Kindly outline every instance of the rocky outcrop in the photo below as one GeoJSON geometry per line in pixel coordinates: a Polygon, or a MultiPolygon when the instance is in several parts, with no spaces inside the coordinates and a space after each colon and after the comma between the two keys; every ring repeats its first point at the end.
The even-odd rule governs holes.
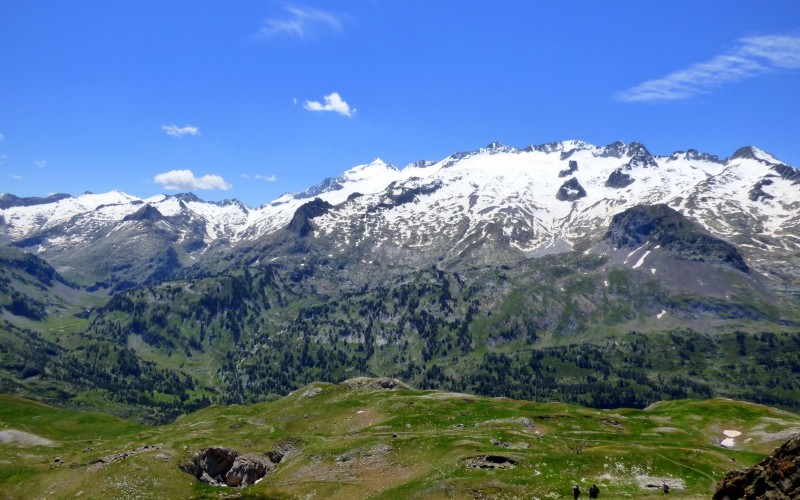
{"type": "Polygon", "coordinates": [[[7,194],[0,194],[0,209],[5,209],[15,207],[23,206],[25,207],[53,203],[63,199],[70,198],[72,197],[68,194],[60,193],[51,195],[47,197],[18,197],[12,194],[5,193],[7,194]]]}
{"type": "Polygon", "coordinates": [[[315,199],[300,206],[296,211],[288,226],[289,230],[297,233],[299,237],[304,237],[311,233],[313,229],[310,220],[325,214],[333,207],[330,203],[324,201],[319,198],[315,199]]]}
{"type": "Polygon", "coordinates": [[[389,209],[413,202],[417,201],[420,196],[431,194],[442,188],[444,184],[440,179],[434,182],[413,187],[399,186],[393,183],[387,189],[387,193],[382,197],[381,202],[377,204],[374,208],[370,207],[369,211],[374,211],[380,209],[389,209]]]}
{"type": "Polygon", "coordinates": [[[124,217],[122,221],[152,221],[154,222],[164,220],[164,215],[156,208],[149,204],[147,204],[135,212],[124,217]]]}
{"type": "Polygon", "coordinates": [[[276,469],[276,465],[284,461],[294,450],[294,446],[289,443],[281,443],[272,450],[263,454],[241,454],[237,451],[226,447],[212,447],[199,451],[189,462],[179,466],[181,470],[193,476],[200,481],[212,485],[219,486],[238,487],[253,484],[263,477],[276,469]]]}
{"type": "Polygon", "coordinates": [[[392,390],[403,389],[410,390],[412,387],[397,379],[385,377],[378,378],[362,377],[357,377],[343,381],[341,384],[346,386],[353,390],[392,390]]]}
{"type": "Polygon", "coordinates": [[[710,234],[701,227],[665,204],[638,205],[614,216],[607,232],[604,238],[615,248],[635,248],[644,246],[649,250],[660,248],[662,252],[679,259],[708,262],[722,263],[744,272],[748,272],[749,268],[735,246],[710,234]]]}
{"type": "Polygon", "coordinates": [[[753,499],[795,499],[800,498],[800,435],[796,435],[776,450],[768,457],[751,468],[731,471],[718,484],[713,500],[753,499]]]}
{"type": "Polygon", "coordinates": [[[581,185],[575,177],[574,177],[564,182],[556,194],[556,198],[561,201],[568,201],[570,202],[575,201],[586,196],[587,194],[586,190],[581,185]]]}
{"type": "Polygon", "coordinates": [[[234,461],[230,469],[225,476],[225,484],[231,487],[235,487],[253,484],[259,479],[265,476],[267,472],[272,470],[276,467],[272,462],[265,457],[242,456],[238,456],[234,461]]]}
{"type": "Polygon", "coordinates": [[[94,472],[114,463],[119,462],[133,456],[143,453],[156,451],[161,449],[162,445],[145,445],[134,449],[100,458],[97,458],[89,462],[88,472],[94,472]]]}
{"type": "Polygon", "coordinates": [[[628,186],[634,182],[634,179],[629,175],[623,172],[621,168],[617,169],[611,173],[605,183],[605,186],[618,189],[624,188],[628,186]]]}
{"type": "Polygon", "coordinates": [[[481,455],[479,456],[471,457],[464,459],[468,468],[477,469],[509,469],[514,468],[518,462],[517,458],[504,455],[481,455]]]}
{"type": "Polygon", "coordinates": [[[200,451],[190,462],[180,466],[181,470],[192,475],[202,482],[214,485],[226,484],[226,478],[227,474],[231,469],[239,454],[237,451],[223,447],[212,447],[200,451]]]}
{"type": "Polygon", "coordinates": [[[627,153],[631,158],[625,168],[629,170],[635,168],[657,168],[657,164],[654,157],[641,142],[633,142],[628,146],[627,153]]]}
{"type": "Polygon", "coordinates": [[[569,160],[569,168],[564,170],[562,170],[558,173],[558,177],[560,178],[567,177],[571,175],[578,170],[578,165],[577,161],[573,160],[569,160]]]}
{"type": "Polygon", "coordinates": [[[766,201],[775,197],[765,192],[763,189],[764,186],[772,185],[773,181],[770,179],[763,179],[755,184],[748,193],[748,198],[752,201],[760,201],[758,200],[766,201]]]}
{"type": "Polygon", "coordinates": [[[792,181],[793,184],[800,184],[800,170],[787,165],[781,164],[777,164],[779,165],[774,165],[771,169],[779,174],[781,178],[787,180],[792,181]]]}

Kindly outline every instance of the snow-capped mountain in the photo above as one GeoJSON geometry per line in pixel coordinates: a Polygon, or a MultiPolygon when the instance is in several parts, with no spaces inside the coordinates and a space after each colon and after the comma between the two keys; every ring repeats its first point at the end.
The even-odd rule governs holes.
{"type": "Polygon", "coordinates": [[[435,263],[443,265],[494,263],[569,250],[587,241],[600,238],[614,215],[637,205],[665,204],[740,248],[754,269],[781,281],[796,282],[798,274],[792,257],[800,248],[800,172],[756,147],[742,148],[725,160],[692,150],[654,157],[641,143],[613,143],[602,148],[577,140],[516,149],[496,143],[474,151],[454,154],[437,162],[420,161],[399,169],[379,159],[352,169],[299,193],[290,193],[255,209],[234,201],[209,204],[189,194],[142,199],[119,192],[22,200],[5,194],[0,199],[0,240],[39,254],[62,272],[91,282],[112,274],[114,281],[142,282],[181,266],[235,250],[245,255],[247,263],[281,260],[286,250],[278,251],[273,241],[299,217],[306,228],[298,237],[314,243],[323,258],[398,267],[435,263]],[[131,255],[142,257],[139,263],[131,266],[131,255]],[[308,203],[316,203],[312,211],[302,209],[308,203]]]}

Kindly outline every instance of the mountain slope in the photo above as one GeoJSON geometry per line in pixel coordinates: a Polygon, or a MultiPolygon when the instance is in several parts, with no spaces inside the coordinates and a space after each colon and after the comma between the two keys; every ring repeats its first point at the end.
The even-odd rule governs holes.
{"type": "MultiPolygon", "coordinates": [[[[417,162],[400,170],[380,160],[356,167],[303,192],[287,194],[256,209],[234,202],[204,203],[192,195],[159,196],[143,200],[118,192],[7,206],[0,214],[0,239],[40,254],[66,275],[85,284],[122,288],[157,280],[182,266],[200,262],[217,267],[222,260],[238,265],[286,258],[285,232],[301,207],[317,198],[330,205],[310,219],[301,235],[295,231],[293,238],[305,238],[298,248],[314,247],[335,265],[391,262],[396,274],[435,264],[449,268],[520,260],[579,247],[587,239],[598,240],[613,215],[637,205],[665,204],[738,247],[754,269],[792,290],[799,284],[795,255],[800,246],[800,186],[797,171],[757,148],[742,148],[725,160],[691,150],[655,157],[640,143],[613,143],[602,148],[575,140],[516,149],[495,143],[472,152],[458,153],[437,162],[417,162]],[[132,263],[129,271],[119,269],[132,244],[133,254],[160,255],[157,263],[144,259],[132,263]],[[164,217],[150,222],[130,218],[146,204],[164,217]]],[[[287,266],[298,267],[290,255],[287,266]]],[[[363,282],[375,277],[366,271],[363,282]]]]}
{"type": "MultiPolygon", "coordinates": [[[[159,421],[204,404],[271,400],[315,379],[336,382],[361,374],[399,377],[417,386],[531,399],[565,401],[598,407],[645,406],[659,400],[720,395],[797,409],[800,384],[796,376],[800,318],[797,217],[800,182],[796,171],[756,148],[744,148],[725,160],[691,151],[656,158],[641,144],[614,143],[603,148],[569,140],[520,150],[498,145],[398,169],[378,160],[253,210],[236,202],[206,203],[189,194],[140,200],[121,193],[22,201],[7,197],[0,234],[14,246],[30,250],[93,292],[71,290],[81,298],[45,310],[44,322],[12,314],[14,322],[2,325],[6,364],[0,364],[0,376],[10,392],[73,401],[159,421]],[[38,361],[33,373],[20,364],[27,356],[38,361]]],[[[22,294],[23,281],[17,278],[9,289],[22,294]]]]}

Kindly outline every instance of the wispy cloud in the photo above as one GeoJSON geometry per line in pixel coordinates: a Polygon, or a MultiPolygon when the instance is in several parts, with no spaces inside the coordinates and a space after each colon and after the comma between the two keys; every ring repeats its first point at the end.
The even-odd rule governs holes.
{"type": "Polygon", "coordinates": [[[255,179],[264,181],[265,182],[276,182],[278,178],[274,175],[268,175],[255,174],[251,176],[250,174],[241,174],[241,177],[246,179],[250,179],[251,177],[255,179]]]}
{"type": "Polygon", "coordinates": [[[223,177],[216,175],[205,175],[197,178],[191,170],[172,170],[164,173],[158,174],[153,178],[155,183],[161,185],[168,190],[207,190],[216,189],[227,190],[231,188],[231,184],[224,181],[223,177]]]}
{"type": "Polygon", "coordinates": [[[175,137],[181,137],[186,135],[197,136],[201,136],[200,131],[198,127],[191,125],[187,125],[183,127],[179,127],[173,124],[174,125],[162,125],[162,130],[164,130],[167,135],[175,137]]]}
{"type": "Polygon", "coordinates": [[[351,117],[357,111],[355,108],[351,108],[349,104],[341,98],[341,96],[336,92],[332,92],[331,94],[324,96],[324,104],[318,101],[312,101],[306,100],[304,104],[304,109],[311,111],[316,111],[335,112],[347,117],[351,117]]]}
{"type": "Polygon", "coordinates": [[[40,168],[43,168],[47,166],[47,161],[45,160],[37,160],[33,162],[35,163],[33,164],[40,168]]]}
{"type": "Polygon", "coordinates": [[[0,133],[0,141],[4,141],[5,139],[5,138],[4,134],[0,133]]]}
{"type": "Polygon", "coordinates": [[[255,35],[260,38],[269,38],[277,36],[289,36],[304,39],[310,38],[321,32],[330,31],[337,33],[342,32],[342,23],[339,17],[328,11],[304,6],[288,5],[285,8],[287,15],[280,18],[271,18],[264,21],[262,27],[255,35]]]}
{"type": "Polygon", "coordinates": [[[23,179],[22,176],[14,174],[10,177],[14,180],[21,180],[23,179]]]}
{"type": "Polygon", "coordinates": [[[7,155],[0,155],[0,166],[4,165],[5,163],[9,158],[7,155]]]}
{"type": "Polygon", "coordinates": [[[800,68],[800,36],[786,35],[772,35],[768,36],[741,38],[737,47],[730,52],[716,56],[708,61],[695,64],[687,68],[672,73],[661,79],[650,80],[617,93],[616,98],[623,102],[645,102],[687,99],[722,85],[760,76],[767,73],[800,68]]]}

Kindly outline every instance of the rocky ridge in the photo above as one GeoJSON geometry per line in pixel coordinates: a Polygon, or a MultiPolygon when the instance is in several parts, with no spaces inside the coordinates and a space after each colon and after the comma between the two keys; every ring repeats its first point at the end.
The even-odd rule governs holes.
{"type": "Polygon", "coordinates": [[[226,262],[249,265],[267,260],[296,266],[282,241],[296,236],[310,240],[299,247],[307,251],[311,246],[337,265],[386,261],[399,271],[439,264],[454,267],[492,262],[501,263],[573,249],[587,239],[598,239],[613,215],[638,205],[665,204],[714,234],[736,245],[755,269],[784,285],[796,286],[798,271],[791,257],[800,247],[800,173],[756,147],[742,148],[725,160],[692,150],[656,157],[641,144],[616,142],[602,148],[576,140],[517,149],[496,143],[470,152],[456,153],[438,162],[417,162],[400,169],[379,160],[361,165],[299,193],[290,193],[255,209],[234,201],[207,203],[190,194],[138,198],[119,192],[31,200],[6,197],[0,211],[0,240],[40,255],[66,276],[110,291],[157,281],[190,264],[226,262]]]}

